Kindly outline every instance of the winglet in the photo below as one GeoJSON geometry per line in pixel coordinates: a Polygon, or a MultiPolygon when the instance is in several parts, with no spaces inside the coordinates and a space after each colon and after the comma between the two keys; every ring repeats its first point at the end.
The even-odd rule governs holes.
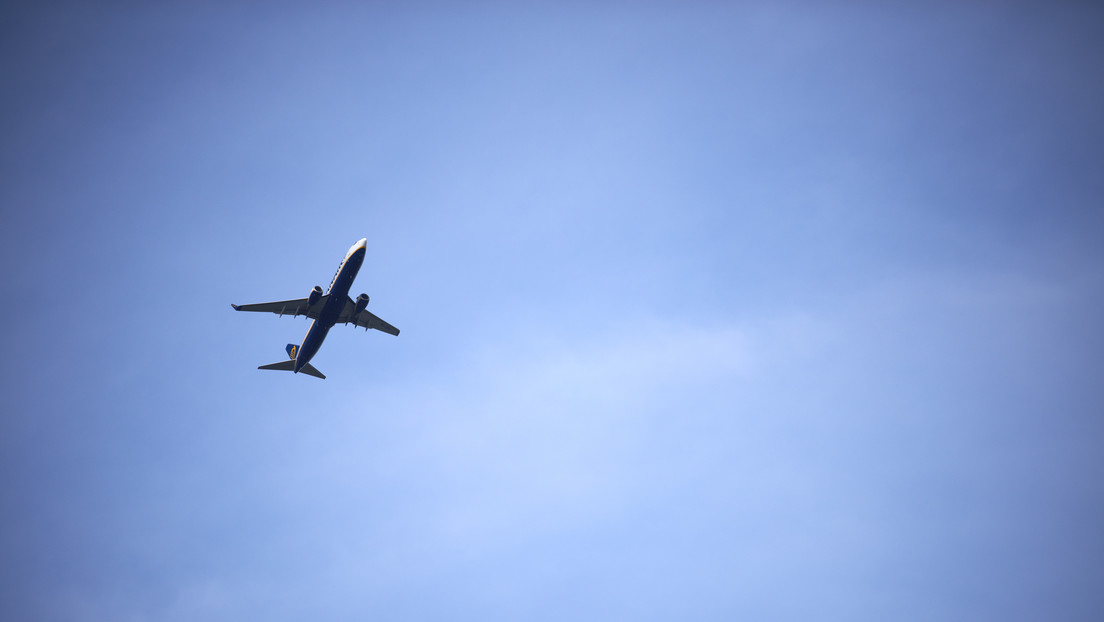
{"type": "Polygon", "coordinates": [[[232,308],[235,310],[240,310],[239,306],[232,303],[231,304],[232,308]]]}

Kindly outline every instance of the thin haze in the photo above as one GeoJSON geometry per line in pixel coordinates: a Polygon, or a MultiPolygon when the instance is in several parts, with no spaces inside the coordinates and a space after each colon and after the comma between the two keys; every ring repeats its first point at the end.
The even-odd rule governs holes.
{"type": "Polygon", "coordinates": [[[0,618],[15,620],[674,620],[1099,620],[1104,618],[1103,298],[1104,14],[1086,3],[1023,4],[705,3],[579,4],[260,7],[200,3],[4,8],[0,24],[0,262],[7,298],[0,426],[0,618]],[[314,362],[328,380],[255,370],[304,337],[305,320],[233,312],[228,304],[301,297],[330,279],[346,248],[367,236],[367,258],[352,293],[369,292],[373,311],[403,330],[400,337],[336,326],[314,362]]]}

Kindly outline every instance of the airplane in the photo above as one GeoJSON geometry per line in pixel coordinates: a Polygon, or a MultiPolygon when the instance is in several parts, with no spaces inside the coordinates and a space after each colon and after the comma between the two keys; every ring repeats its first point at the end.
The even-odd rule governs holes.
{"type": "Polygon", "coordinates": [[[347,294],[365,258],[367,239],[363,238],[354,244],[347,252],[325,294],[320,286],[315,286],[306,298],[273,302],[241,305],[230,304],[236,311],[270,312],[280,315],[305,316],[313,320],[301,344],[288,344],[286,350],[290,358],[273,364],[259,366],[258,369],[291,371],[325,379],[324,375],[310,364],[310,360],[318,351],[331,328],[338,323],[347,324],[351,323],[366,330],[371,328],[396,336],[401,331],[365,309],[370,297],[362,292],[355,301],[347,294]]]}

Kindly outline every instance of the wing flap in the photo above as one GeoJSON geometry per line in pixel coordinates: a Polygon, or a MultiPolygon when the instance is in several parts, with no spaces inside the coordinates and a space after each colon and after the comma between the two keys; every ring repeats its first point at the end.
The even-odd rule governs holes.
{"type": "Polygon", "coordinates": [[[356,304],[351,298],[347,298],[346,304],[337,321],[339,323],[352,323],[358,327],[378,330],[396,336],[400,333],[399,329],[391,325],[366,309],[354,314],[356,304]]]}
{"type": "Polygon", "coordinates": [[[313,319],[317,318],[329,295],[324,295],[317,301],[313,307],[308,304],[308,299],[305,298],[281,301],[241,305],[231,305],[236,311],[263,312],[270,312],[281,316],[286,315],[298,316],[303,315],[313,319]]]}
{"type": "Polygon", "coordinates": [[[377,316],[366,310],[362,310],[353,320],[358,327],[375,329],[395,336],[399,335],[400,330],[391,325],[377,316]]]}

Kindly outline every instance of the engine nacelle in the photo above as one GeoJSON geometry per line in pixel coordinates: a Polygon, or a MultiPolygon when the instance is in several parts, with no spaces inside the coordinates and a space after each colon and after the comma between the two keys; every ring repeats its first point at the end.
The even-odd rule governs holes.
{"type": "Polygon", "coordinates": [[[311,291],[308,296],[308,306],[313,306],[319,301],[323,294],[323,289],[319,286],[315,286],[311,291]]]}
{"type": "Polygon", "coordinates": [[[355,308],[354,315],[364,310],[367,306],[369,302],[369,296],[363,293],[358,296],[355,302],[355,308]]]}

